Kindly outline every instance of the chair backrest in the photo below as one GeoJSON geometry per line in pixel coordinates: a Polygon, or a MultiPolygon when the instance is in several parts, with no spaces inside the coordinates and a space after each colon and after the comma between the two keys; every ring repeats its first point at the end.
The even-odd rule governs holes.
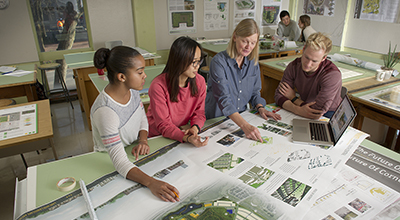
{"type": "Polygon", "coordinates": [[[346,87],[342,86],[341,91],[341,98],[343,99],[347,93],[347,91],[348,91],[346,87]]]}
{"type": "Polygon", "coordinates": [[[115,41],[106,41],[105,44],[106,48],[110,49],[110,51],[113,47],[118,46],[122,46],[123,44],[122,40],[117,40],[115,41]]]}

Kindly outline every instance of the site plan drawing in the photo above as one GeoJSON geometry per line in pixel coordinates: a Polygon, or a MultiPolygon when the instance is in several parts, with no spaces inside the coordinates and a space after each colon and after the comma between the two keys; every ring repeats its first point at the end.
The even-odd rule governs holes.
{"type": "Polygon", "coordinates": [[[3,140],[37,133],[37,104],[28,105],[10,108],[0,110],[0,140],[3,140]]]}
{"type": "MultiPolygon", "coordinates": [[[[360,172],[349,167],[345,164],[352,156],[360,144],[368,135],[353,128],[349,127],[334,148],[324,148],[302,144],[294,144],[291,140],[291,135],[283,135],[268,129],[259,129],[264,142],[250,140],[245,137],[242,130],[229,119],[224,119],[203,130],[200,136],[210,138],[207,146],[198,148],[186,143],[174,142],[134,163],[143,171],[153,177],[169,183],[177,188],[180,194],[180,202],[173,203],[164,202],[153,195],[150,190],[132,181],[125,179],[116,172],[108,174],[86,185],[97,216],[101,219],[214,219],[248,219],[252,220],[265,219],[315,219],[316,215],[320,219],[331,216],[341,220],[341,216],[356,216],[377,215],[381,211],[395,206],[400,193],[383,184],[375,181],[360,172]],[[338,193],[348,200],[344,201],[335,199],[338,193]],[[224,139],[229,146],[220,143],[224,139]],[[368,193],[371,198],[365,197],[368,193]]],[[[84,200],[78,189],[63,197],[21,215],[18,219],[90,219],[84,200]]],[[[259,115],[248,112],[241,113],[242,117],[255,127],[266,125],[287,132],[292,132],[291,121],[298,116],[278,108],[270,107],[283,117],[279,122],[261,119],[259,115]]]]}

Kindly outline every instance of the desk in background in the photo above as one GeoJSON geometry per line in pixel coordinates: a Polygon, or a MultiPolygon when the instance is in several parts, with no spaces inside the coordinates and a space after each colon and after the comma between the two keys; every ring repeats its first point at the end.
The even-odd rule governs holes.
{"type": "MultiPolygon", "coordinates": [[[[260,66],[260,70],[262,85],[261,96],[266,99],[266,103],[274,103],[274,93],[280,82],[284,72],[285,68],[277,63],[291,61],[298,57],[301,57],[301,55],[296,56],[285,57],[263,60],[259,61],[260,66]]],[[[338,62],[334,62],[336,66],[343,68],[354,71],[359,72],[364,74],[362,75],[353,77],[342,80],[342,85],[347,88],[349,94],[360,91],[395,82],[400,81],[400,74],[397,78],[392,76],[391,79],[382,82],[375,80],[375,71],[370,70],[343,63],[338,62]]],[[[375,59],[357,55],[352,56],[371,62],[378,63],[378,64],[382,62],[382,60],[375,59]]]]}
{"type": "Polygon", "coordinates": [[[58,159],[54,145],[53,138],[53,131],[49,99],[45,100],[37,101],[26,103],[0,108],[1,109],[11,108],[20,106],[33,104],[37,104],[37,133],[8,139],[0,141],[0,157],[6,157],[19,154],[42,149],[47,147],[40,145],[20,145],[27,143],[37,141],[44,139],[49,139],[50,145],[53,151],[55,159],[58,159]]]}
{"type": "MultiPolygon", "coordinates": [[[[379,104],[379,101],[386,101],[383,99],[374,99],[378,101],[373,101],[369,98],[364,96],[371,94],[397,86],[400,86],[400,83],[394,83],[396,84],[387,85],[361,92],[355,93],[350,94],[350,97],[357,111],[357,116],[355,119],[353,126],[357,129],[361,130],[362,128],[364,117],[366,117],[386,125],[389,126],[385,141],[385,146],[390,147],[393,141],[397,135],[397,131],[400,130],[400,108],[389,108],[383,104],[379,104]]],[[[399,152],[400,150],[400,137],[397,137],[394,151],[399,152]]],[[[400,104],[397,105],[400,106],[400,104]]]]}
{"type": "MultiPolygon", "coordinates": [[[[304,45],[302,45],[295,48],[288,48],[279,50],[269,49],[260,49],[259,52],[259,59],[272,58],[284,56],[290,56],[300,54],[302,54],[303,46],[304,45]]],[[[213,44],[213,40],[208,40],[210,41],[200,41],[203,43],[200,43],[204,51],[211,57],[215,56],[218,53],[223,51],[227,49],[228,43],[222,44],[213,44]]]]}
{"type": "MultiPolygon", "coordinates": [[[[76,86],[81,109],[85,113],[89,127],[89,130],[91,130],[90,117],[90,108],[95,100],[98,94],[97,90],[91,81],[88,75],[93,73],[97,73],[97,68],[95,68],[93,62],[93,58],[95,51],[91,51],[89,52],[73,53],[64,55],[65,60],[68,66],[68,68],[73,69],[76,86]]],[[[154,58],[160,58],[160,56],[156,54],[153,56],[149,56],[145,55],[145,66],[154,66],[154,58]]]]}
{"type": "Polygon", "coordinates": [[[36,88],[32,85],[36,82],[36,75],[37,75],[34,64],[22,64],[20,65],[16,65],[17,70],[35,71],[34,72],[20,77],[10,76],[4,75],[0,75],[0,99],[7,98],[13,98],[17,97],[26,96],[29,103],[33,101],[38,100],[36,92],[36,88]]]}

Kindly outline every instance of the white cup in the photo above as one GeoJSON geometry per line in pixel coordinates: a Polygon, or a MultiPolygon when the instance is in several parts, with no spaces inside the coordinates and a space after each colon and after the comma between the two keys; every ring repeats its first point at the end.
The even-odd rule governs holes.
{"type": "Polygon", "coordinates": [[[392,74],[393,71],[387,70],[385,71],[385,75],[384,79],[387,80],[391,78],[392,74]]]}
{"type": "Polygon", "coordinates": [[[379,69],[376,71],[376,80],[379,81],[383,81],[385,77],[386,73],[386,71],[379,69]]]}

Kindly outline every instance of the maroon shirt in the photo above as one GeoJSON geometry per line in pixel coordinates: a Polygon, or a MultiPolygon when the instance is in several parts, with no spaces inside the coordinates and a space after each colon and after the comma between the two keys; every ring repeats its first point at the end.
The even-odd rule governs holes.
{"type": "MultiPolygon", "coordinates": [[[[313,105],[310,108],[321,110],[325,113],[328,111],[335,111],[342,99],[341,96],[342,79],[340,70],[332,62],[327,59],[321,62],[317,70],[313,74],[309,75],[302,70],[301,58],[297,58],[286,67],[281,82],[286,82],[290,87],[295,88],[303,101],[307,103],[315,101],[317,103],[313,105]]],[[[280,107],[288,99],[279,92],[278,87],[275,92],[275,101],[280,107]]]]}

